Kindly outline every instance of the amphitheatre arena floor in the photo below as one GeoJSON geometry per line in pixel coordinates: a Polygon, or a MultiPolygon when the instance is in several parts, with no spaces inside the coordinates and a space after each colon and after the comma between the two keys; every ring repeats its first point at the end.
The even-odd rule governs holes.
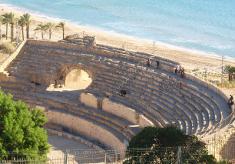
{"type": "Polygon", "coordinates": [[[64,151],[72,149],[85,150],[91,150],[92,148],[87,146],[87,145],[81,143],[67,138],[56,135],[54,135],[50,134],[49,136],[49,140],[48,140],[50,145],[52,145],[52,150],[59,150],[64,151]]]}
{"type": "Polygon", "coordinates": [[[48,156],[50,159],[57,158],[64,158],[64,155],[67,150],[96,150],[92,148],[87,146],[87,145],[81,143],[77,141],[72,140],[61,136],[55,135],[50,134],[48,139],[50,146],[51,144],[50,154],[49,152],[48,156]]]}

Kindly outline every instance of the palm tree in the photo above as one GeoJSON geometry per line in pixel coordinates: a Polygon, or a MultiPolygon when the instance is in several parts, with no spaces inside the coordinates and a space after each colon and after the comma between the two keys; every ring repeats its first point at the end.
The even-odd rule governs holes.
{"type": "Polygon", "coordinates": [[[65,38],[65,23],[63,22],[61,22],[55,27],[60,28],[62,29],[63,41],[65,38]]]}
{"type": "Polygon", "coordinates": [[[47,26],[46,25],[41,23],[42,24],[40,24],[36,27],[35,31],[41,31],[41,36],[43,40],[44,38],[44,32],[47,31],[47,26]]]}
{"type": "Polygon", "coordinates": [[[5,33],[6,37],[6,41],[8,38],[8,33],[9,19],[9,13],[6,13],[2,15],[3,23],[4,24],[6,25],[6,35],[5,33]]]}
{"type": "Polygon", "coordinates": [[[26,27],[26,36],[28,40],[29,38],[29,28],[31,21],[30,16],[31,18],[30,14],[27,13],[22,16],[24,19],[24,20],[26,27]]]}
{"type": "Polygon", "coordinates": [[[19,20],[18,21],[19,26],[21,27],[22,39],[23,41],[24,39],[24,28],[26,24],[26,22],[24,16],[21,16],[19,20]]]}
{"type": "Polygon", "coordinates": [[[46,25],[46,30],[48,30],[49,34],[49,38],[50,40],[52,36],[52,32],[55,26],[54,24],[49,22],[49,23],[46,24],[45,27],[46,25]]]}
{"type": "Polygon", "coordinates": [[[0,41],[2,38],[2,30],[3,18],[4,17],[0,16],[0,41]]]}
{"type": "Polygon", "coordinates": [[[12,12],[10,13],[9,14],[9,23],[11,26],[11,42],[13,42],[14,36],[14,27],[16,19],[15,20],[15,16],[12,12]]]}

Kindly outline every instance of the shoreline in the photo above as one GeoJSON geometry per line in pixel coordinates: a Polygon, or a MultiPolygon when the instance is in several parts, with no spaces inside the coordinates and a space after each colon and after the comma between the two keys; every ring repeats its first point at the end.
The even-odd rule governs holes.
{"type": "Polygon", "coordinates": [[[152,40],[147,38],[143,38],[136,36],[134,36],[127,34],[120,33],[115,31],[101,28],[96,26],[86,25],[79,24],[78,22],[74,22],[69,20],[57,17],[45,15],[39,12],[36,12],[26,8],[20,7],[10,4],[8,4],[0,3],[0,8],[8,8],[21,13],[30,13],[32,16],[50,21],[50,20],[54,22],[65,22],[69,24],[69,25],[76,26],[81,28],[85,28],[89,30],[93,30],[101,32],[110,34],[111,35],[116,35],[124,38],[125,37],[144,42],[153,43],[151,44],[155,43],[156,45],[168,47],[168,48],[176,50],[183,51],[190,53],[194,53],[197,55],[205,56],[209,56],[215,58],[221,58],[223,55],[225,58],[225,60],[234,60],[235,62],[235,57],[233,57],[226,55],[209,52],[204,51],[196,49],[179,46],[172,44],[156,40],[152,40]]]}
{"type": "MultiPolygon", "coordinates": [[[[9,4],[4,4],[0,3],[1,13],[9,12],[13,12],[16,16],[21,15],[24,13],[29,13],[32,17],[32,27],[35,26],[41,22],[50,22],[57,23],[63,20],[66,24],[65,34],[69,35],[77,33],[81,35],[86,34],[95,36],[97,43],[104,44],[112,46],[124,48],[130,50],[136,51],[140,51],[157,55],[172,60],[176,61],[182,64],[186,69],[191,70],[201,68],[205,68],[212,69],[209,67],[216,67],[215,70],[217,67],[221,67],[221,61],[222,55],[213,54],[191,49],[173,45],[165,43],[158,41],[153,41],[148,39],[140,38],[133,36],[118,33],[114,31],[110,31],[101,29],[101,28],[77,24],[68,20],[52,17],[41,14],[37,12],[30,11],[30,9],[26,9],[16,6],[9,4]]],[[[235,58],[228,56],[224,56],[225,65],[227,64],[235,66],[235,58]]],[[[61,39],[58,31],[52,35],[56,35],[53,40],[55,41],[61,39]]],[[[30,33],[36,33],[32,28],[30,33]]],[[[36,36],[37,34],[33,34],[36,36]]]]}

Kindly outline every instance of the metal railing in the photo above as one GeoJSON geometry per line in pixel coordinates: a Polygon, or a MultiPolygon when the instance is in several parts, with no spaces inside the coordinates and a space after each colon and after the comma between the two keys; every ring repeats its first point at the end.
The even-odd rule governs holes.
{"type": "MultiPolygon", "coordinates": [[[[184,147],[180,146],[174,147],[153,147],[151,148],[138,148],[125,150],[121,150],[117,151],[113,150],[98,151],[94,150],[67,150],[62,153],[59,153],[59,155],[55,155],[46,159],[29,159],[17,158],[14,153],[14,158],[10,159],[2,159],[0,154],[0,164],[39,164],[43,163],[48,164],[90,164],[94,163],[103,164],[121,164],[123,163],[128,164],[137,163],[135,164],[150,163],[168,164],[175,163],[173,164],[192,163],[198,163],[198,160],[208,153],[201,151],[199,154],[199,151],[193,151],[198,149],[195,147],[184,147]],[[122,154],[127,154],[123,157],[122,154]]],[[[230,161],[233,159],[229,159],[230,161]]]]}

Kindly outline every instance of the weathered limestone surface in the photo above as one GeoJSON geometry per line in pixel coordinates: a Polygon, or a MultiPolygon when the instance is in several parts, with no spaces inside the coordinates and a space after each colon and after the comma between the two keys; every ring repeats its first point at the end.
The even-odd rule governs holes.
{"type": "Polygon", "coordinates": [[[20,52],[24,46],[25,42],[24,40],[17,48],[15,51],[16,52],[13,52],[2,64],[1,62],[0,68],[0,72],[4,72],[4,71],[9,64],[13,61],[20,52]]]}
{"type": "Polygon", "coordinates": [[[47,117],[49,118],[50,122],[51,123],[52,123],[66,127],[70,129],[75,132],[77,132],[83,135],[91,137],[102,142],[116,150],[124,150],[126,149],[126,145],[124,145],[124,141],[122,141],[110,132],[107,130],[93,123],[86,120],[69,114],[58,112],[53,111],[49,111],[48,113],[47,111],[47,117]]]}
{"type": "Polygon", "coordinates": [[[98,99],[93,95],[89,93],[82,93],[80,96],[80,101],[86,105],[94,108],[98,108],[98,99]]]}
{"type": "Polygon", "coordinates": [[[55,42],[28,40],[22,48],[19,54],[14,56],[14,59],[4,67],[4,71],[8,71],[8,76],[0,74],[0,85],[2,89],[13,94],[16,99],[21,99],[27,102],[33,106],[37,105],[42,106],[49,112],[55,111],[54,117],[51,113],[49,120],[73,129],[84,135],[90,136],[114,148],[123,148],[124,140],[128,140],[141,129],[130,128],[130,125],[137,124],[143,127],[153,124],[162,127],[173,124],[188,134],[192,134],[201,135],[209,133],[228,117],[232,113],[227,104],[227,98],[218,90],[214,86],[210,86],[199,80],[188,75],[184,78],[181,78],[172,72],[178,63],[140,52],[133,52],[103,45],[96,44],[89,39],[74,39],[61,42],[55,42]],[[92,83],[88,88],[78,91],[46,91],[48,86],[56,81],[63,85],[65,83],[66,75],[72,70],[77,68],[86,71],[92,79],[92,83]],[[147,67],[146,62],[150,57],[152,61],[151,67],[147,67]],[[126,90],[126,96],[120,94],[120,90],[126,90]],[[159,61],[159,66],[158,68],[155,61],[159,61]],[[87,131],[90,127],[94,131],[87,131]],[[76,126],[78,123],[85,126],[76,126]],[[79,118],[77,123],[74,119],[79,118]],[[108,138],[103,136],[107,134],[108,138]]]}
{"type": "Polygon", "coordinates": [[[102,100],[102,109],[105,111],[126,119],[134,124],[139,125],[142,127],[151,126],[155,125],[143,115],[138,113],[134,110],[126,106],[119,103],[117,103],[113,102],[106,98],[102,100]]]}

